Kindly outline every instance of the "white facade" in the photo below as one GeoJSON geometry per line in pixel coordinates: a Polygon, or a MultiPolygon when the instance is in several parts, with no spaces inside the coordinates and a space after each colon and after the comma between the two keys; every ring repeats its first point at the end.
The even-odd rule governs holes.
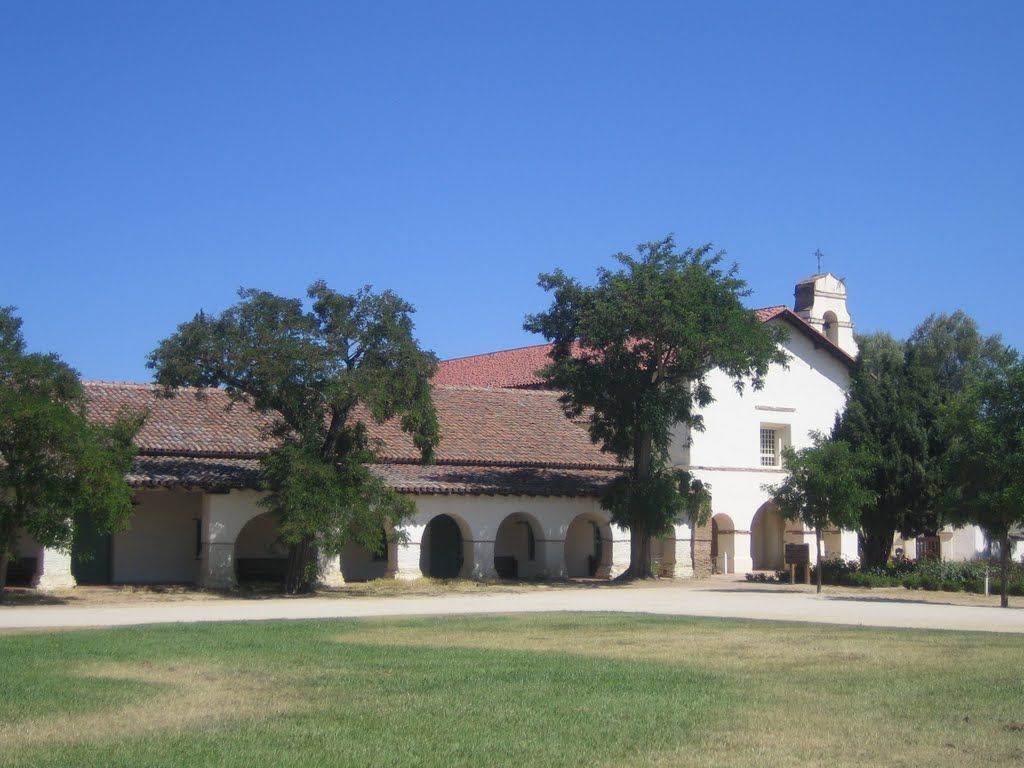
{"type": "MultiPolygon", "coordinates": [[[[709,531],[695,532],[685,525],[677,525],[674,537],[652,542],[652,555],[661,574],[679,577],[692,576],[696,542],[710,543],[713,571],[733,573],[782,569],[785,543],[814,543],[814,533],[778,517],[765,488],[785,479],[780,453],[784,446],[809,447],[814,432],[828,433],[843,407],[849,383],[851,356],[856,354],[844,283],[830,274],[816,275],[797,284],[795,314],[780,307],[768,310],[770,319],[787,330],[788,365],[771,367],[761,391],[747,387],[741,395],[725,375],[715,371],[708,379],[716,401],[701,411],[705,429],[691,434],[683,428],[675,434],[669,455],[675,467],[687,469],[711,488],[713,520],[709,531]]],[[[415,517],[399,531],[391,531],[386,554],[377,556],[352,544],[339,557],[322,560],[324,582],[331,584],[384,577],[545,578],[616,577],[629,565],[629,533],[613,527],[595,496],[543,496],[458,493],[417,493],[415,517]]],[[[223,492],[140,489],[130,529],[112,536],[109,549],[109,575],[114,583],[194,583],[206,587],[229,588],[246,579],[268,578],[283,571],[288,549],[278,540],[276,522],[258,505],[264,493],[253,490],[223,492]]],[[[21,554],[38,553],[38,586],[56,588],[74,584],[70,557],[41,549],[26,539],[21,554]]],[[[940,533],[941,556],[956,559],[974,557],[984,549],[984,539],[974,528],[940,533]]],[[[851,531],[826,531],[821,545],[825,557],[857,558],[857,536],[851,531]]],[[[915,542],[896,542],[914,557],[915,542]]]]}
{"type": "MultiPolygon", "coordinates": [[[[768,503],[769,495],[763,486],[782,482],[786,475],[780,456],[781,447],[808,448],[813,432],[827,433],[844,406],[849,380],[849,366],[843,360],[782,320],[772,320],[790,331],[784,346],[790,358],[787,367],[772,365],[761,390],[755,391],[748,386],[741,395],[725,375],[716,371],[708,379],[716,400],[702,411],[705,430],[691,435],[681,429],[673,441],[671,456],[674,466],[687,469],[711,488],[713,519],[713,567],[719,572],[737,573],[781,569],[784,543],[811,543],[813,552],[814,535],[799,524],[781,520],[768,503]]],[[[857,557],[857,538],[851,531],[824,537],[823,555],[851,558],[857,557]]],[[[676,538],[688,539],[688,527],[679,526],[676,538]]]]}

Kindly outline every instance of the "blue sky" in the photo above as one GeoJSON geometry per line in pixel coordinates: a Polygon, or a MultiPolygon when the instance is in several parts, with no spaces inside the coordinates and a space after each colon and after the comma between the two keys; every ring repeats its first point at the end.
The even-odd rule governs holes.
{"type": "Polygon", "coordinates": [[[823,267],[846,279],[856,329],[906,335],[930,313],[963,309],[1018,349],[1024,349],[1020,317],[1024,96],[1024,4],[1017,2],[506,2],[62,2],[7,0],[0,5],[0,305],[17,305],[31,349],[57,352],[90,379],[148,380],[144,356],[200,308],[216,313],[233,303],[241,285],[298,297],[318,277],[345,293],[366,284],[394,290],[417,306],[417,336],[444,359],[542,341],[521,330],[523,316],[549,305],[536,276],[558,266],[588,282],[611,255],[673,232],[681,245],[715,242],[753,289],[750,306],[791,303],[794,282],[816,271],[815,249],[825,252],[823,267]]]}

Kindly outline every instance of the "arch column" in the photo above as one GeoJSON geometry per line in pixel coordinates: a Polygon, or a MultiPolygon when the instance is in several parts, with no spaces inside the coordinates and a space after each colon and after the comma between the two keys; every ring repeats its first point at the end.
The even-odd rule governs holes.
{"type": "Polygon", "coordinates": [[[318,558],[320,576],[317,583],[322,586],[333,587],[344,586],[345,580],[341,568],[341,561],[340,556],[336,555],[330,556],[319,551],[318,558]]]}
{"type": "Polygon", "coordinates": [[[71,588],[76,586],[76,581],[71,568],[72,559],[70,552],[66,553],[58,550],[40,547],[38,557],[37,569],[35,578],[36,588],[44,591],[71,588]]]}
{"type": "Polygon", "coordinates": [[[235,545],[239,534],[246,523],[262,513],[257,504],[263,494],[253,491],[232,491],[228,493],[204,493],[201,504],[199,585],[204,588],[227,589],[236,587],[238,582],[235,567],[235,545]]]}
{"type": "Polygon", "coordinates": [[[666,541],[665,546],[674,545],[675,560],[672,573],[668,575],[672,578],[694,578],[692,539],[692,533],[689,525],[676,525],[673,532],[674,540],[666,541]]]}
{"type": "Polygon", "coordinates": [[[753,571],[753,560],[750,555],[751,547],[751,532],[748,530],[735,530],[733,535],[734,547],[734,553],[733,562],[730,566],[729,573],[747,573],[753,571]]]}
{"type": "Polygon", "coordinates": [[[394,578],[406,580],[413,580],[423,577],[420,567],[422,538],[426,525],[406,525],[400,529],[405,535],[405,540],[395,544],[394,573],[394,578]]]}
{"type": "Polygon", "coordinates": [[[546,538],[538,543],[538,549],[541,574],[547,578],[567,578],[567,572],[565,558],[565,538],[546,538]]]}
{"type": "MultiPolygon", "coordinates": [[[[497,578],[497,572],[494,566],[495,546],[494,540],[474,540],[467,543],[472,559],[468,569],[468,577],[476,579],[492,579],[497,578]]],[[[465,564],[462,571],[467,572],[465,564]]]]}
{"type": "Polygon", "coordinates": [[[230,531],[220,519],[227,507],[228,494],[204,494],[201,507],[200,564],[199,585],[204,588],[225,589],[237,587],[234,557],[234,548],[237,531],[230,531]]]}
{"type": "Polygon", "coordinates": [[[630,564],[631,556],[631,542],[628,530],[624,531],[614,526],[609,526],[612,533],[612,540],[606,543],[611,545],[611,563],[608,574],[608,579],[613,579],[619,576],[627,570],[630,564]]]}

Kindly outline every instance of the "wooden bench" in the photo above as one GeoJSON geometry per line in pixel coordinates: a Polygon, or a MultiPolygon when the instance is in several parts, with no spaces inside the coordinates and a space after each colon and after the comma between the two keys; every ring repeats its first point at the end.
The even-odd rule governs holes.
{"type": "Polygon", "coordinates": [[[494,561],[495,569],[499,577],[505,579],[518,579],[518,564],[516,558],[511,556],[495,556],[494,561]]]}
{"type": "Polygon", "coordinates": [[[240,582],[277,581],[283,580],[287,569],[288,558],[239,558],[236,562],[236,574],[240,582]]]}

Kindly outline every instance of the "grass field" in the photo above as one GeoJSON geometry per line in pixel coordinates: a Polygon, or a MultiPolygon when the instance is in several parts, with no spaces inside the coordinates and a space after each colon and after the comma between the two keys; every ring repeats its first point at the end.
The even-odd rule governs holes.
{"type": "Polygon", "coordinates": [[[0,766],[204,765],[271,766],[782,766],[795,765],[978,766],[1024,764],[1024,643],[1019,636],[884,630],[682,618],[574,614],[525,616],[164,626],[0,637],[0,696],[6,708],[0,728],[0,766]]]}

